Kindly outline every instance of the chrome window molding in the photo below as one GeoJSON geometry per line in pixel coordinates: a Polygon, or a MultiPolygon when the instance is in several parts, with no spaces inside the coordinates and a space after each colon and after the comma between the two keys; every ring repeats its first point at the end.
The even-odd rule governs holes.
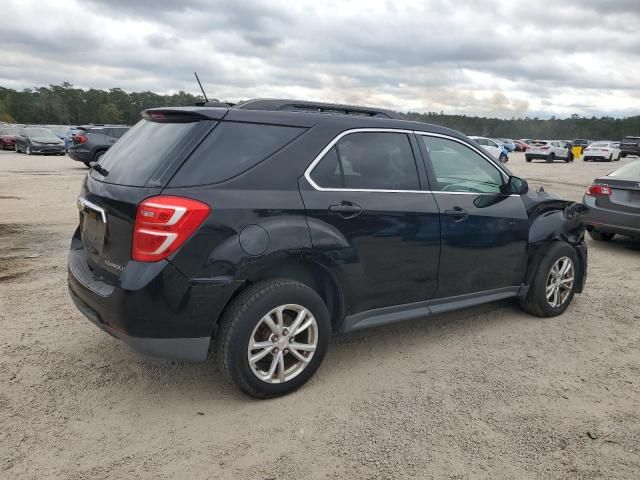
{"type": "Polygon", "coordinates": [[[90,201],[81,196],[79,196],[77,200],[77,204],[80,211],[84,210],[85,208],[93,211],[99,214],[102,220],[105,225],[107,222],[106,213],[104,209],[90,201]]]}
{"type": "Polygon", "coordinates": [[[402,129],[384,128],[358,128],[343,131],[334,138],[315,158],[304,172],[304,176],[307,181],[315,190],[325,192],[358,192],[381,193],[403,193],[428,194],[478,195],[492,194],[496,193],[454,192],[447,192],[438,190],[434,191],[430,190],[399,190],[377,189],[324,188],[320,186],[311,178],[311,174],[315,167],[323,158],[330,149],[334,147],[339,140],[348,135],[354,133],[373,132],[410,134],[439,137],[454,141],[473,150],[490,163],[493,167],[497,169],[504,179],[508,181],[508,176],[488,156],[472,145],[459,139],[448,135],[428,132],[402,129]]]}

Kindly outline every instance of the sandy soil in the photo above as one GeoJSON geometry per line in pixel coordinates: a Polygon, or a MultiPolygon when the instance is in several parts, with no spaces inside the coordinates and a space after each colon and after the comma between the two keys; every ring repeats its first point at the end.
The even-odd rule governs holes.
{"type": "MultiPolygon", "coordinates": [[[[619,237],[609,244],[591,242],[588,288],[560,318],[540,319],[525,315],[513,302],[505,301],[434,318],[333,339],[326,359],[315,378],[301,391],[272,401],[253,401],[228,386],[211,361],[203,364],[157,363],[139,358],[119,342],[93,327],[71,304],[66,291],[66,252],[77,218],[75,199],[86,169],[65,157],[32,157],[0,151],[0,478],[36,479],[209,478],[270,479],[307,478],[640,478],[640,243],[619,237]]],[[[528,164],[517,154],[508,166],[535,185],[578,201],[591,179],[612,169],[612,164],[528,164]]]]}

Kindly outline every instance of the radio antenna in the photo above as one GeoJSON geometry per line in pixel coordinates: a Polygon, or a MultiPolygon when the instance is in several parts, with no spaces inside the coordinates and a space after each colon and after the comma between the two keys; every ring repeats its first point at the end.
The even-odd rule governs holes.
{"type": "Polygon", "coordinates": [[[197,74],[198,73],[194,71],[194,74],[198,84],[201,90],[205,100],[205,102],[208,102],[208,99],[206,94],[201,83],[199,78],[197,74]]]}

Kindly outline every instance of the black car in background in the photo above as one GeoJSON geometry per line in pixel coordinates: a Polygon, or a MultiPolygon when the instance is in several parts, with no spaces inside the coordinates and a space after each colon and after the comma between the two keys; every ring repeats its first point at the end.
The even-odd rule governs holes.
{"type": "Polygon", "coordinates": [[[506,298],[516,298],[527,312],[544,318],[562,314],[586,282],[587,254],[580,205],[534,190],[469,138],[447,128],[395,118],[391,111],[285,100],[254,100],[228,108],[187,107],[150,109],[86,176],[78,200],[81,219],[72,239],[68,260],[68,282],[71,297],[80,311],[97,326],[149,356],[187,360],[204,360],[213,341],[217,360],[228,378],[244,392],[262,398],[282,395],[303,385],[316,371],[325,355],[331,332],[348,332],[432,315],[506,298]]]}
{"type": "Polygon", "coordinates": [[[46,128],[37,126],[27,126],[19,131],[15,137],[15,151],[19,153],[24,153],[28,155],[37,154],[46,154],[65,155],[65,143],[50,130],[46,128]]]}
{"type": "Polygon", "coordinates": [[[620,156],[624,158],[628,155],[640,156],[640,137],[636,136],[626,136],[621,140],[620,145],[620,156]]]}
{"type": "Polygon", "coordinates": [[[589,208],[585,218],[585,223],[591,237],[596,240],[609,241],[617,234],[635,237],[640,237],[640,160],[636,160],[623,166],[603,177],[597,178],[588,188],[584,196],[583,203],[589,208]]]}
{"type": "Polygon", "coordinates": [[[69,157],[76,161],[83,162],[87,167],[92,162],[97,162],[104,153],[121,137],[128,131],[130,127],[121,125],[87,125],[89,126],[76,127],[76,133],[72,136],[73,143],[68,150],[69,157]]]}
{"type": "Polygon", "coordinates": [[[583,139],[573,139],[569,145],[568,144],[568,148],[571,150],[573,146],[577,146],[581,147],[581,155],[584,150],[590,143],[589,140],[583,139]]]}

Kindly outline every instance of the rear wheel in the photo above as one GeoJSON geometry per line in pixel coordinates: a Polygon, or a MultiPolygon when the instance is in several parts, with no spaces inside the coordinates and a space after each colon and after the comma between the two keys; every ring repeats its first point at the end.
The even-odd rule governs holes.
{"type": "Polygon", "coordinates": [[[614,238],[615,234],[611,233],[601,232],[594,230],[588,232],[592,239],[599,241],[610,241],[614,238]]]}
{"type": "Polygon", "coordinates": [[[331,329],[329,313],[321,297],[311,288],[296,281],[284,279],[274,279],[254,284],[236,298],[225,312],[216,337],[216,355],[219,366],[232,383],[245,393],[256,398],[269,398],[283,395],[297,389],[310,379],[320,365],[326,352],[331,329]]]}
{"type": "Polygon", "coordinates": [[[554,242],[540,263],[531,283],[526,297],[520,301],[521,307],[527,312],[540,317],[553,317],[561,314],[567,309],[573,298],[577,284],[578,260],[575,249],[565,242],[554,242]]]}
{"type": "Polygon", "coordinates": [[[99,162],[101,158],[105,153],[105,151],[98,151],[94,156],[94,160],[92,161],[99,162]]]}
{"type": "Polygon", "coordinates": [[[532,161],[531,157],[527,156],[525,156],[525,159],[527,163],[530,163],[532,161]]]}

